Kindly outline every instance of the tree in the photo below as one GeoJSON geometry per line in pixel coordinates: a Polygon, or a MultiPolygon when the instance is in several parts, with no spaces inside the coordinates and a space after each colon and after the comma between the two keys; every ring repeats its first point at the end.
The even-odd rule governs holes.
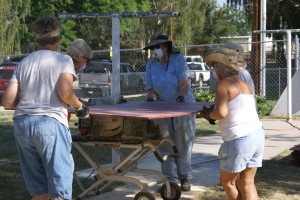
{"type": "Polygon", "coordinates": [[[300,24],[300,21],[298,20],[300,16],[300,1],[298,0],[282,0],[278,1],[268,1],[267,4],[267,17],[268,21],[267,25],[267,29],[273,29],[271,30],[282,29],[294,29],[299,28],[300,24]]]}
{"type": "Polygon", "coordinates": [[[30,12],[30,0],[17,1],[9,0],[1,0],[0,3],[0,54],[12,54],[18,52],[20,52],[20,38],[23,33],[27,31],[25,24],[24,25],[25,19],[25,18],[30,12]]]}
{"type": "MultiPolygon", "coordinates": [[[[26,16],[26,23],[28,31],[23,34],[21,39],[22,49],[22,53],[29,53],[33,51],[39,49],[35,41],[34,34],[31,30],[31,26],[32,22],[38,18],[38,17],[47,15],[52,16],[57,16],[61,13],[68,13],[74,5],[73,0],[67,0],[63,1],[57,0],[31,0],[30,5],[30,15],[26,16]]],[[[60,50],[65,51],[66,49],[76,37],[77,33],[76,32],[75,25],[74,21],[69,20],[63,22],[61,27],[62,39],[60,45],[60,50]]]]}
{"type": "Polygon", "coordinates": [[[197,44],[208,44],[213,43],[220,42],[220,37],[224,36],[235,35],[237,26],[236,24],[232,25],[233,14],[233,10],[227,7],[219,9],[218,8],[215,0],[201,0],[203,1],[195,0],[153,0],[151,6],[151,11],[171,11],[170,7],[174,11],[180,11],[180,16],[173,19],[172,27],[169,21],[162,21],[165,23],[158,23],[165,19],[159,19],[156,24],[152,23],[151,28],[155,30],[158,28],[166,33],[170,34],[172,29],[174,33],[174,42],[176,45],[197,44]]]}
{"type": "Polygon", "coordinates": [[[226,41],[221,37],[241,35],[244,35],[250,31],[248,22],[245,20],[244,11],[236,9],[232,7],[227,6],[217,9],[213,7],[209,10],[207,10],[205,24],[205,28],[202,33],[199,33],[200,37],[194,37],[199,40],[197,42],[203,44],[220,43],[226,41]]]}
{"type": "MultiPolygon", "coordinates": [[[[150,8],[149,4],[147,0],[112,0],[108,1],[98,0],[92,0],[88,1],[84,0],[68,0],[64,1],[56,0],[32,0],[30,5],[31,9],[31,15],[26,18],[27,27],[30,31],[30,24],[39,16],[46,15],[57,16],[62,13],[102,13],[125,12],[148,11],[150,8]]],[[[75,38],[84,38],[90,45],[94,49],[108,49],[111,44],[111,18],[86,19],[59,19],[62,23],[61,30],[62,28],[62,40],[60,44],[60,50],[64,52],[75,38]]],[[[132,38],[121,40],[122,49],[130,46],[134,43],[138,44],[140,40],[135,40],[139,35],[138,29],[140,24],[140,20],[136,18],[121,18],[121,38],[123,35],[132,36],[132,38]]],[[[22,38],[22,45],[23,43],[22,52],[31,52],[37,49],[36,43],[34,41],[34,34],[29,31],[22,38]]]]}

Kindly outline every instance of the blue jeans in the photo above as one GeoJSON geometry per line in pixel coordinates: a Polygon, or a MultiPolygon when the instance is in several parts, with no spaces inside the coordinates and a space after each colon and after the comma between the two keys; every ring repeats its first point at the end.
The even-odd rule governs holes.
{"type": "MultiPolygon", "coordinates": [[[[156,120],[160,127],[160,131],[163,131],[164,136],[169,136],[174,142],[177,148],[179,153],[179,157],[175,158],[169,157],[166,162],[162,163],[162,170],[163,174],[167,177],[169,181],[176,182],[182,179],[188,179],[192,178],[191,158],[192,152],[193,143],[195,134],[195,129],[196,121],[195,114],[191,115],[179,117],[168,119],[164,119],[156,120]]],[[[158,150],[161,155],[169,154],[174,152],[168,145],[161,145],[158,150]]]]}
{"type": "Polygon", "coordinates": [[[262,166],[262,159],[264,148],[265,136],[263,128],[259,127],[254,131],[245,136],[235,139],[231,141],[225,141],[221,146],[219,150],[220,168],[225,171],[234,173],[238,173],[242,171],[247,168],[256,168],[262,166]]]}
{"type": "Polygon", "coordinates": [[[72,199],[72,187],[74,164],[71,152],[71,147],[72,139],[68,128],[63,125],[55,119],[51,117],[40,115],[22,115],[14,117],[14,130],[21,168],[26,186],[31,196],[49,193],[50,198],[55,198],[72,199]]]}

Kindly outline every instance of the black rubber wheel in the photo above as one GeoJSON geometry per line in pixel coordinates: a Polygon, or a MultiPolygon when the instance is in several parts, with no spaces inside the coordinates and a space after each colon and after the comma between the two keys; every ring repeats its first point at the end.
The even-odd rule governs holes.
{"type": "Polygon", "coordinates": [[[155,200],[155,196],[151,193],[146,191],[142,191],[138,193],[137,193],[134,198],[134,200],[155,200]]]}
{"type": "Polygon", "coordinates": [[[165,200],[176,200],[180,199],[181,195],[181,190],[178,184],[174,183],[175,182],[170,182],[171,192],[171,196],[169,197],[167,197],[167,189],[166,184],[163,184],[161,187],[160,193],[162,198],[165,200]]]}

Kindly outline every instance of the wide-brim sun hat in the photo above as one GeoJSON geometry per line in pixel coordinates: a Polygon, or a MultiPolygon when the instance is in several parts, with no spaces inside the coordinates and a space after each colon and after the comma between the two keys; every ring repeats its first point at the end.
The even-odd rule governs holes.
{"type": "Polygon", "coordinates": [[[205,61],[209,66],[213,67],[213,63],[217,62],[225,65],[228,67],[230,67],[239,72],[245,69],[247,65],[248,64],[244,61],[243,56],[236,51],[232,49],[221,47],[215,52],[205,57],[205,61]]]}
{"type": "Polygon", "coordinates": [[[157,32],[152,35],[151,36],[149,43],[142,49],[145,50],[149,49],[153,50],[154,46],[158,45],[159,44],[165,43],[169,43],[169,45],[172,45],[172,42],[167,38],[169,37],[161,32],[157,32]]]}

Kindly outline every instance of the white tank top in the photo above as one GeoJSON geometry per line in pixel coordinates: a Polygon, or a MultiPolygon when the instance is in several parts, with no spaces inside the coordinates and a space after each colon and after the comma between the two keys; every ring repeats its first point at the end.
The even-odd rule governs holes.
{"type": "MultiPolygon", "coordinates": [[[[262,124],[259,119],[256,109],[255,97],[251,94],[241,94],[241,91],[238,96],[228,102],[228,114],[224,119],[220,120],[221,136],[224,141],[230,141],[235,139],[249,134],[249,133],[262,126],[262,124]]],[[[231,79],[235,83],[240,90],[239,86],[231,79]]]]}

